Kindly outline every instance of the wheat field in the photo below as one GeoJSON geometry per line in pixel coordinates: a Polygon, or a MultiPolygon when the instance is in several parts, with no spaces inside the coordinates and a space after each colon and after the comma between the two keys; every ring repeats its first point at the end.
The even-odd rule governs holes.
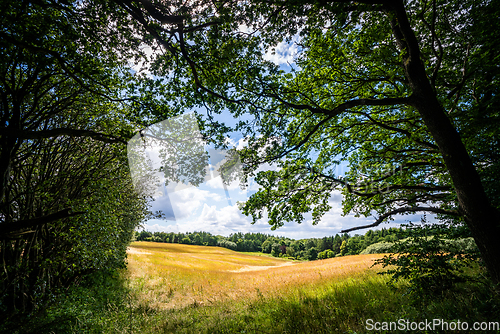
{"type": "Polygon", "coordinates": [[[177,244],[146,242],[134,242],[128,249],[128,280],[131,290],[137,294],[137,298],[150,308],[159,310],[216,304],[220,302],[250,300],[265,297],[278,297],[284,294],[302,293],[302,288],[316,286],[338,280],[347,280],[359,274],[377,269],[370,269],[374,260],[381,255],[366,255],[350,256],[306,262],[300,262],[271,257],[246,254],[219,247],[198,246],[177,244]]]}

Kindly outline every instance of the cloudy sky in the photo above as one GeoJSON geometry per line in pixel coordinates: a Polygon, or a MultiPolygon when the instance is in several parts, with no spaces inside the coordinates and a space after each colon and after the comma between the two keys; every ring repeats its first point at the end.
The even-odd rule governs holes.
{"type": "MultiPolygon", "coordinates": [[[[146,188],[153,189],[154,195],[151,210],[164,212],[165,220],[153,219],[143,223],[144,229],[151,231],[187,232],[204,231],[214,234],[227,236],[237,232],[258,232],[289,237],[296,239],[329,236],[338,233],[343,229],[373,223],[376,217],[358,218],[351,216],[342,217],[342,195],[338,192],[332,193],[329,203],[332,208],[317,225],[312,225],[311,217],[306,218],[302,224],[291,222],[275,231],[270,231],[270,226],[265,218],[252,225],[251,218],[243,215],[238,208],[237,203],[244,201],[258,189],[256,183],[250,183],[249,188],[242,190],[236,182],[224,187],[221,177],[217,172],[218,167],[224,158],[224,152],[211,149],[191,138],[196,138],[197,124],[193,116],[176,121],[166,120],[150,130],[151,137],[136,135],[129,144],[129,159],[133,177],[136,183],[149,183],[146,188]],[[165,151],[172,151],[172,143],[150,139],[154,136],[167,138],[175,135],[177,140],[185,140],[197,143],[187,147],[177,148],[173,150],[184,151],[186,156],[198,156],[200,147],[209,154],[209,161],[197,160],[198,169],[204,169],[206,174],[201,183],[196,186],[189,185],[185,182],[169,182],[166,186],[164,172],[158,172],[165,159],[165,151]],[[179,133],[177,123],[183,123],[188,131],[184,133],[179,133]],[[142,178],[145,170],[154,178],[142,178]],[[130,152],[139,152],[135,158],[130,158],[130,152]]],[[[280,43],[272,50],[268,50],[264,57],[287,70],[292,66],[298,49],[294,39],[289,43],[280,43]]],[[[420,216],[404,216],[391,223],[384,223],[379,228],[397,226],[410,220],[415,222],[420,220],[420,216]]],[[[183,166],[179,161],[189,159],[181,155],[173,159],[174,173],[179,173],[183,166]]],[[[238,142],[231,142],[237,147],[243,145],[241,138],[238,142]]],[[[263,166],[262,169],[269,169],[273,166],[263,166]]],[[[363,234],[365,230],[357,232],[363,234]]],[[[233,117],[227,114],[228,119],[233,117]]]]}

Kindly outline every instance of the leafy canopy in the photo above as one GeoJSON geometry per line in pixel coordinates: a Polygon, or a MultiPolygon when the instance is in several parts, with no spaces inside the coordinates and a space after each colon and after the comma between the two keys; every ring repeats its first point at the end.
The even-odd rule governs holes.
{"type": "Polygon", "coordinates": [[[246,167],[246,179],[253,175],[262,188],[242,206],[243,212],[257,221],[266,211],[273,229],[289,221],[303,222],[305,213],[312,212],[313,222],[317,223],[330,208],[329,201],[332,191],[342,190],[344,214],[363,216],[377,215],[375,226],[397,214],[428,212],[460,218],[466,216],[456,194],[457,178],[453,181],[447,152],[443,154],[443,140],[436,142],[436,132],[431,133],[433,119],[422,116],[428,88],[440,109],[459,133],[475,169],[481,176],[490,201],[498,208],[497,179],[493,176],[498,167],[498,110],[495,106],[498,72],[495,61],[498,57],[498,31],[484,17],[498,17],[494,1],[422,1],[410,2],[292,1],[224,1],[212,3],[197,1],[183,7],[164,8],[160,3],[152,2],[153,9],[134,3],[127,3],[129,10],[137,10],[161,23],[154,34],[152,24],[144,25],[165,52],[157,57],[153,67],[155,74],[170,78],[163,88],[177,102],[171,104],[173,108],[200,108],[206,111],[206,130],[210,137],[221,142],[226,127],[209,126],[213,115],[228,112],[241,120],[235,128],[247,138],[248,146],[239,152],[246,167]],[[278,46],[295,46],[294,62],[284,69],[266,59],[265,51],[276,50],[278,46]],[[265,162],[273,162],[278,169],[258,173],[256,168],[265,162]],[[349,171],[344,175],[336,175],[336,169],[341,161],[349,161],[349,171]],[[426,84],[416,73],[415,66],[423,68],[426,84]],[[175,13],[184,17],[183,25],[171,19],[175,13]],[[416,41],[405,39],[409,28],[416,41]]]}

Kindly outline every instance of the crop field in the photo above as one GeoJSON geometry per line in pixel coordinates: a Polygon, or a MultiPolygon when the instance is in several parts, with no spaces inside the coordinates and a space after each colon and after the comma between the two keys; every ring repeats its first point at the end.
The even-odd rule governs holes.
{"type": "Polygon", "coordinates": [[[229,250],[224,248],[148,242],[135,242],[128,248],[128,265],[127,278],[131,289],[137,293],[137,297],[150,308],[158,310],[183,308],[187,306],[206,306],[232,300],[244,300],[248,301],[263,297],[278,297],[284,294],[288,295],[300,293],[302,289],[318,286],[376,270],[370,268],[378,255],[367,255],[349,256],[309,262],[300,262],[271,257],[246,254],[229,250]]]}

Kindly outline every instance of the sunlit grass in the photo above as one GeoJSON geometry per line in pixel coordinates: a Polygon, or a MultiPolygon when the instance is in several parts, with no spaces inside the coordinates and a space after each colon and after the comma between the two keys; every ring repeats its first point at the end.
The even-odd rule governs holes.
{"type": "Polygon", "coordinates": [[[469,321],[498,321],[500,302],[492,296],[491,291],[481,283],[464,285],[460,290],[452,291],[424,304],[416,304],[409,299],[407,282],[398,282],[395,290],[387,284],[390,277],[377,274],[379,268],[370,268],[373,262],[379,255],[349,256],[310,262],[299,262],[235,252],[223,248],[141,242],[134,243],[129,250],[128,267],[120,272],[99,272],[87,279],[86,283],[71,289],[40,317],[30,319],[21,326],[9,324],[10,333],[152,333],[318,333],[367,333],[365,320],[383,321],[439,319],[469,321]]]}
{"type": "Polygon", "coordinates": [[[258,256],[236,252],[223,248],[147,242],[137,242],[132,244],[129,250],[127,278],[132,289],[140,301],[155,309],[181,308],[190,305],[209,305],[229,300],[251,300],[262,296],[275,297],[285,293],[289,294],[302,287],[307,287],[346,278],[369,269],[377,255],[368,255],[349,257],[343,257],[311,262],[295,262],[278,258],[258,256]]]}

